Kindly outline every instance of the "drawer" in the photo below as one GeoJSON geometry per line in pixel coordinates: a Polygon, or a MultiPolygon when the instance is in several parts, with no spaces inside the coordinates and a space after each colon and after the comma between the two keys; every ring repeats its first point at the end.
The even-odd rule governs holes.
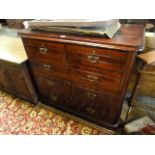
{"type": "Polygon", "coordinates": [[[43,60],[59,62],[65,62],[64,46],[65,45],[56,43],[45,41],[47,42],[43,41],[30,39],[30,40],[23,39],[24,43],[24,46],[26,50],[27,54],[30,59],[43,60]]]}
{"type": "Polygon", "coordinates": [[[79,70],[69,69],[69,73],[76,77],[89,82],[93,84],[94,83],[109,87],[114,88],[117,90],[118,90],[120,85],[121,80],[121,76],[120,74],[120,78],[116,78],[111,76],[109,76],[106,74],[98,74],[82,70],[79,70]]]}
{"type": "Polygon", "coordinates": [[[32,47],[39,47],[37,48],[41,47],[45,47],[49,49],[50,50],[54,50],[61,53],[62,52],[63,54],[64,48],[65,50],[64,44],[53,42],[44,40],[40,40],[30,39],[23,38],[24,45],[26,45],[32,47]]]}
{"type": "Polygon", "coordinates": [[[75,64],[68,64],[69,71],[70,70],[82,70],[93,73],[104,75],[117,79],[121,79],[122,77],[122,73],[116,71],[112,71],[101,68],[96,68],[96,67],[81,65],[77,64],[73,63],[75,64]]]}
{"type": "Polygon", "coordinates": [[[72,109],[73,101],[74,101],[72,97],[75,92],[72,86],[74,82],[73,81],[69,81],[64,79],[52,76],[49,77],[38,73],[36,73],[34,74],[36,81],[36,86],[37,88],[39,93],[39,97],[41,101],[46,102],[44,103],[52,106],[53,105],[57,107],[60,107],[64,109],[72,109]]]}
{"type": "Polygon", "coordinates": [[[34,74],[36,85],[37,90],[39,94],[39,99],[44,102],[48,104],[57,104],[61,102],[61,97],[62,99],[63,93],[61,87],[63,85],[63,81],[61,79],[53,77],[50,77],[50,78],[46,76],[44,76],[40,74],[34,74]]]}
{"type": "Polygon", "coordinates": [[[118,70],[120,71],[124,71],[126,67],[126,62],[128,55],[127,53],[119,51],[113,50],[115,51],[106,49],[92,48],[79,46],[75,46],[69,45],[71,46],[67,46],[68,53],[67,58],[68,62],[72,64],[77,64],[84,65],[88,66],[97,67],[114,71],[118,70]]]}
{"type": "Polygon", "coordinates": [[[107,91],[110,90],[108,91],[118,92],[119,90],[120,85],[121,81],[121,77],[119,78],[117,78],[113,77],[115,78],[106,75],[105,73],[105,75],[101,74],[96,74],[94,73],[81,70],[79,70],[69,69],[68,74],[69,75],[74,79],[79,86],[80,87],[87,88],[98,91],[107,90],[107,91]]]}
{"type": "Polygon", "coordinates": [[[31,59],[29,60],[32,70],[38,72],[39,72],[43,74],[48,75],[50,76],[51,74],[51,72],[56,72],[65,73],[66,71],[66,67],[65,63],[61,62],[52,62],[54,61],[49,62],[44,60],[44,61],[31,60],[31,59]]]}
{"type": "Polygon", "coordinates": [[[115,104],[116,100],[116,95],[114,95],[107,93],[101,93],[88,90],[79,88],[74,85],[71,87],[75,87],[72,90],[72,92],[68,94],[69,102],[68,100],[64,100],[64,101],[66,104],[64,105],[70,105],[70,109],[79,115],[81,115],[84,117],[89,118],[92,120],[100,121],[107,120],[109,115],[112,111],[113,104],[115,104]]]}

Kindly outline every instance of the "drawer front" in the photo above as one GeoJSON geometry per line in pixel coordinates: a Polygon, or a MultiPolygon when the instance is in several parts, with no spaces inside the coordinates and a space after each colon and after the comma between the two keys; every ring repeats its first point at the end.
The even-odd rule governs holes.
{"type": "Polygon", "coordinates": [[[77,64],[84,65],[88,66],[97,67],[114,71],[124,71],[126,67],[126,59],[127,61],[128,54],[123,52],[104,49],[90,48],[89,47],[75,46],[69,45],[71,46],[67,46],[68,53],[67,58],[68,62],[72,64],[77,64]]]}
{"type": "Polygon", "coordinates": [[[53,104],[57,104],[61,102],[61,98],[63,93],[62,92],[61,85],[62,87],[62,81],[59,79],[54,77],[50,77],[50,78],[39,74],[35,74],[35,77],[36,85],[39,95],[40,100],[44,102],[52,105],[53,104]]]}
{"type": "Polygon", "coordinates": [[[97,74],[100,74],[106,76],[104,75],[117,79],[121,79],[123,74],[119,72],[106,70],[106,69],[97,68],[92,66],[86,66],[77,64],[73,63],[75,64],[69,64],[68,66],[69,70],[81,70],[97,74]]]}
{"type": "Polygon", "coordinates": [[[63,101],[67,104],[64,105],[70,105],[70,109],[79,115],[83,115],[82,116],[90,119],[96,121],[101,122],[105,121],[109,119],[109,113],[112,112],[112,105],[115,103],[116,95],[114,95],[106,93],[100,93],[84,89],[82,89],[73,85],[72,87],[73,87],[71,91],[68,95],[68,99],[69,97],[68,101],[66,96],[66,100],[63,101]]]}
{"type": "Polygon", "coordinates": [[[37,40],[32,40],[34,39],[29,40],[23,39],[24,43],[24,46],[26,50],[27,54],[30,59],[43,60],[58,62],[65,62],[64,46],[65,45],[56,43],[43,41],[37,40]]]}
{"type": "Polygon", "coordinates": [[[111,76],[109,76],[105,74],[98,74],[90,72],[88,72],[83,70],[79,70],[69,69],[69,73],[73,75],[76,78],[78,78],[82,80],[86,81],[91,84],[101,85],[101,86],[115,90],[119,90],[121,80],[121,76],[120,78],[114,78],[111,76]]]}
{"type": "Polygon", "coordinates": [[[65,64],[60,62],[56,63],[52,61],[50,62],[43,60],[45,61],[31,60],[29,61],[32,69],[34,71],[42,73],[46,75],[49,75],[49,77],[52,71],[52,73],[55,72],[59,72],[64,74],[66,71],[66,66],[65,64]]]}
{"type": "Polygon", "coordinates": [[[37,73],[34,74],[36,80],[36,84],[39,94],[40,100],[44,102],[47,104],[52,106],[53,105],[57,107],[60,107],[64,109],[72,109],[73,105],[72,107],[73,103],[72,102],[74,101],[72,97],[75,92],[74,90],[73,92],[73,88],[72,86],[74,82],[69,81],[59,78],[52,76],[50,77],[37,73]]]}

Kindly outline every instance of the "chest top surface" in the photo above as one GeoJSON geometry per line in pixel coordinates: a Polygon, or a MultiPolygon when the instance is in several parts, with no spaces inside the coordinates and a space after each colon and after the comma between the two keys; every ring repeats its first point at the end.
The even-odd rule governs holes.
{"type": "Polygon", "coordinates": [[[107,48],[124,50],[133,51],[142,51],[144,48],[144,27],[143,25],[139,25],[133,24],[134,25],[128,24],[122,24],[122,25],[119,31],[112,39],[99,37],[78,36],[73,35],[53,33],[37,31],[33,31],[29,29],[20,30],[18,33],[22,38],[27,38],[45,40],[58,42],[65,43],[74,44],[90,46],[107,48]]]}

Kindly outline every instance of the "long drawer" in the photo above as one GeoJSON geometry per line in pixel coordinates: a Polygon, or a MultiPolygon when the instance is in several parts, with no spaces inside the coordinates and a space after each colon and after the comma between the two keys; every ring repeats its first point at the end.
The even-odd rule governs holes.
{"type": "Polygon", "coordinates": [[[126,52],[122,52],[114,50],[102,49],[89,47],[77,46],[73,45],[69,45],[68,47],[67,45],[67,50],[68,54],[67,55],[67,59],[69,64],[83,65],[87,66],[94,67],[111,70],[113,71],[117,71],[119,70],[120,72],[125,70],[126,66],[126,61],[128,57],[128,53],[126,52]]]}
{"type": "Polygon", "coordinates": [[[93,120],[99,121],[103,122],[103,120],[106,121],[110,121],[109,116],[113,111],[113,109],[112,108],[116,101],[116,95],[105,92],[99,92],[91,91],[86,89],[82,89],[78,87],[75,87],[75,89],[73,99],[77,100],[79,102],[71,102],[74,103],[73,108],[77,113],[82,115],[86,117],[86,118],[90,118],[93,120]]]}
{"type": "Polygon", "coordinates": [[[109,78],[105,76],[99,74],[87,73],[87,75],[85,71],[74,72],[64,70],[66,71],[63,72],[57,71],[59,70],[53,71],[52,69],[50,70],[52,71],[39,68],[35,68],[35,66],[31,65],[32,69],[34,73],[40,73],[45,75],[49,77],[52,76],[59,78],[61,78],[67,80],[71,80],[75,82],[79,85],[79,87],[93,90],[98,91],[104,91],[104,90],[113,92],[118,93],[119,91],[119,90],[121,79],[113,79],[109,77],[109,78]]]}

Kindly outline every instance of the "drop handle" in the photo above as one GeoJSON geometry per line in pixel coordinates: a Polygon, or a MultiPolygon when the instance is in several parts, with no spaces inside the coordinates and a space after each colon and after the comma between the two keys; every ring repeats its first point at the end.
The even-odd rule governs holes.
{"type": "Polygon", "coordinates": [[[51,65],[43,64],[43,67],[44,69],[49,71],[50,70],[52,66],[51,65]]]}
{"type": "Polygon", "coordinates": [[[52,81],[47,81],[47,84],[51,87],[53,87],[54,86],[54,82],[52,81]]]}
{"type": "Polygon", "coordinates": [[[58,96],[54,95],[52,95],[51,98],[53,101],[57,101],[58,100],[58,96]]]}
{"type": "Polygon", "coordinates": [[[95,113],[97,111],[91,108],[86,108],[87,112],[91,114],[95,113]]]}
{"type": "Polygon", "coordinates": [[[90,81],[94,81],[98,80],[98,77],[93,75],[87,75],[87,77],[90,81]]]}
{"type": "Polygon", "coordinates": [[[45,55],[46,53],[47,55],[48,48],[42,47],[39,48],[40,53],[45,55]]]}
{"type": "Polygon", "coordinates": [[[98,56],[92,55],[88,55],[88,59],[90,63],[98,63],[100,59],[100,57],[98,56]]]}
{"type": "Polygon", "coordinates": [[[93,93],[89,92],[87,92],[87,96],[91,99],[94,99],[97,95],[93,93]]]}

